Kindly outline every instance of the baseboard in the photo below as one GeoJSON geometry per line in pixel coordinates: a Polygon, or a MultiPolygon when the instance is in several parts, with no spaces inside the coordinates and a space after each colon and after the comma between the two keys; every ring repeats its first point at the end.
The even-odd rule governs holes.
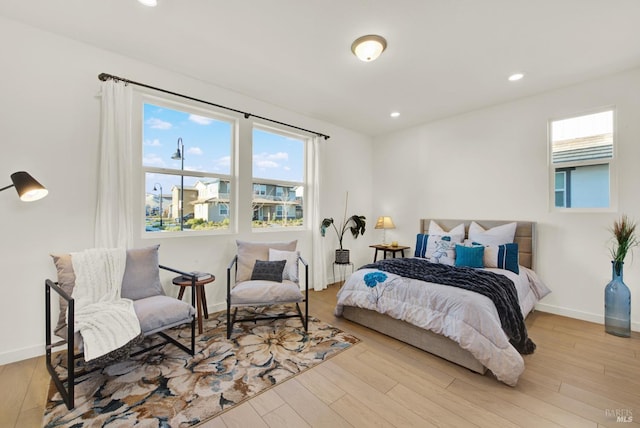
{"type": "MultiPolygon", "coordinates": [[[[535,308],[540,311],[568,317],[581,320],[604,325],[603,314],[595,314],[566,308],[542,303],[538,303],[535,308]]],[[[640,322],[634,322],[632,319],[631,326],[631,331],[640,331],[640,322]]]]}
{"type": "Polygon", "coordinates": [[[1,353],[0,354],[0,365],[3,365],[32,358],[37,357],[44,355],[45,346],[43,342],[42,344],[1,353]]]}

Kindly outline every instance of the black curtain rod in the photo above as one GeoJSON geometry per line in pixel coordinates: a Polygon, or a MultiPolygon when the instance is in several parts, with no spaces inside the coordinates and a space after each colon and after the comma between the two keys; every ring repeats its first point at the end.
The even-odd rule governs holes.
{"type": "Polygon", "coordinates": [[[100,73],[98,77],[100,81],[106,81],[110,79],[117,81],[122,81],[126,83],[135,85],[158,91],[176,96],[205,104],[243,114],[245,119],[247,119],[252,116],[256,118],[292,128],[314,134],[327,140],[331,136],[286,123],[250,113],[239,110],[229,107],[217,104],[178,93],[131,80],[105,73],[100,73]]]}

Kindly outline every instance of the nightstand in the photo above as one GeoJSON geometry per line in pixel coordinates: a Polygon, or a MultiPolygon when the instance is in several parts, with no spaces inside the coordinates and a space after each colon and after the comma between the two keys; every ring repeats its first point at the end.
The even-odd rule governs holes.
{"type": "Polygon", "coordinates": [[[391,253],[392,257],[396,259],[396,253],[400,253],[401,257],[405,257],[404,250],[411,248],[407,246],[395,246],[387,245],[377,244],[375,245],[371,245],[370,247],[375,249],[374,258],[374,262],[377,262],[378,251],[383,251],[384,259],[386,259],[388,253],[391,253]]]}

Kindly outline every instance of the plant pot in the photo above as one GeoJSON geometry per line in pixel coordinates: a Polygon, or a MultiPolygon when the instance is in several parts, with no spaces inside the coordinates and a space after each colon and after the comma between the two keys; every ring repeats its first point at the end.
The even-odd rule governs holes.
{"type": "Polygon", "coordinates": [[[349,264],[350,262],[350,250],[346,249],[336,249],[335,252],[335,263],[338,264],[349,264]]]}

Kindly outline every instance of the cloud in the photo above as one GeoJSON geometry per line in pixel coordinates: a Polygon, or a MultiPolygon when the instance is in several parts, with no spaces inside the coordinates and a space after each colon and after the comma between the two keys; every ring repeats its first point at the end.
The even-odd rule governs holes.
{"type": "Polygon", "coordinates": [[[174,126],[169,122],[167,122],[160,119],[154,118],[149,118],[146,123],[153,129],[167,130],[172,128],[174,126]]]}
{"type": "Polygon", "coordinates": [[[288,153],[284,152],[272,153],[268,153],[264,152],[259,154],[254,155],[253,160],[254,164],[258,167],[263,168],[277,168],[282,165],[277,161],[288,161],[288,153]]]}
{"type": "Polygon", "coordinates": [[[146,140],[144,143],[144,145],[149,146],[154,146],[158,147],[162,145],[158,139],[154,139],[152,140],[146,140]]]}
{"type": "Polygon", "coordinates": [[[203,151],[201,148],[197,147],[191,147],[187,149],[187,154],[190,154],[199,156],[203,155],[203,151]]]}
{"type": "Polygon", "coordinates": [[[193,122],[202,125],[208,125],[213,122],[213,119],[193,114],[190,114],[188,119],[193,122]]]}
{"type": "Polygon", "coordinates": [[[262,160],[256,160],[255,163],[256,166],[262,168],[275,168],[279,167],[279,164],[273,161],[264,159],[262,160]]]}
{"type": "Polygon", "coordinates": [[[163,158],[156,154],[147,154],[143,159],[143,165],[150,166],[155,166],[164,167],[165,165],[163,158]]]}

